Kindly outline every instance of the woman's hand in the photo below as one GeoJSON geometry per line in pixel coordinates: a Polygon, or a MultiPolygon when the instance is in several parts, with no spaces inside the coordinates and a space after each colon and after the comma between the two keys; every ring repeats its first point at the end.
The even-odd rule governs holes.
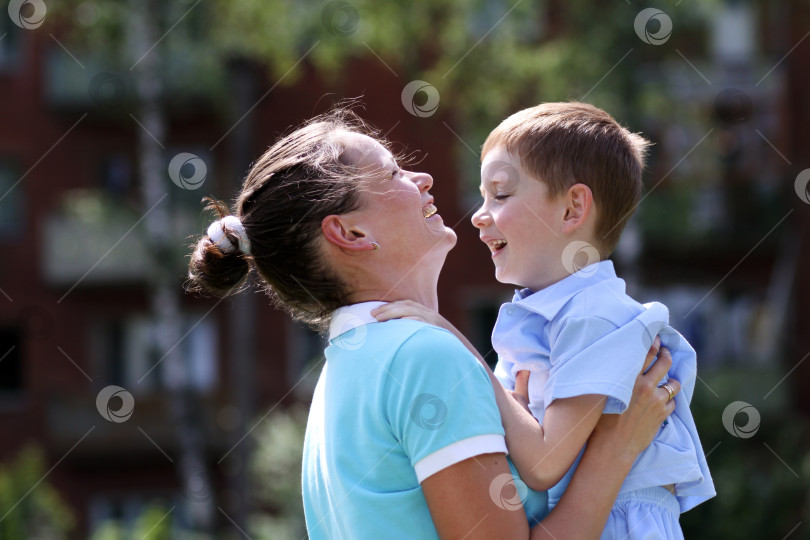
{"type": "MultiPolygon", "coordinates": [[[[660,346],[660,337],[656,339],[646,358],[642,371],[637,377],[629,407],[621,414],[606,414],[602,416],[595,429],[592,437],[605,437],[622,442],[628,457],[634,461],[638,454],[648,446],[658,432],[664,420],[675,410],[675,400],[671,399],[668,390],[658,386],[658,382],[664,377],[672,364],[672,358],[669,350],[660,346]]],[[[680,382],[671,378],[666,382],[674,391],[673,396],[680,391],[680,382]]]]}

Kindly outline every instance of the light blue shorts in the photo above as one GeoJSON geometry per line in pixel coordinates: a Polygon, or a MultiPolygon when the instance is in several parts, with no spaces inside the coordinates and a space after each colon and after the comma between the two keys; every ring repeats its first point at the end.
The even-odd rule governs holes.
{"type": "Polygon", "coordinates": [[[615,505],[608,518],[606,527],[600,540],[683,540],[684,536],[679,524],[680,508],[678,501],[674,495],[664,487],[653,487],[618,494],[615,505]]]}

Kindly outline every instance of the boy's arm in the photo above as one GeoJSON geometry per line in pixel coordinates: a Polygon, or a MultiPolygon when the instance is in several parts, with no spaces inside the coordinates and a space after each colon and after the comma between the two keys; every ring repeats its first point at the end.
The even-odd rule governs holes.
{"type": "Polygon", "coordinates": [[[519,396],[528,394],[518,386],[528,384],[528,378],[517,382],[515,396],[501,385],[483,358],[464,335],[438,313],[412,301],[401,301],[384,305],[372,311],[372,315],[381,321],[397,318],[417,319],[450,331],[465,345],[486,369],[492,384],[506,434],[506,442],[510,457],[523,481],[534,490],[545,490],[556,484],[568,470],[594,428],[601,415],[606,397],[598,395],[583,395],[554,401],[546,410],[543,427],[539,425],[519,396]]]}

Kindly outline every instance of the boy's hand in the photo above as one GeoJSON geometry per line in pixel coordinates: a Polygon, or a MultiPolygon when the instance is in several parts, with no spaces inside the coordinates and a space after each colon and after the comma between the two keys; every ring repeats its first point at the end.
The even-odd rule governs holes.
{"type": "Polygon", "coordinates": [[[529,406],[530,402],[528,392],[528,385],[530,373],[528,370],[521,370],[516,374],[515,389],[511,394],[515,400],[522,408],[531,413],[529,406]]]}
{"type": "Polygon", "coordinates": [[[410,300],[403,300],[385,304],[371,311],[371,315],[381,322],[399,318],[417,320],[436,326],[443,328],[455,333],[456,329],[443,317],[436,311],[432,310],[421,304],[410,300]]]}
{"type": "Polygon", "coordinates": [[[371,315],[381,322],[393,319],[402,318],[421,321],[444,329],[449,331],[457,337],[461,342],[478,360],[487,371],[491,378],[494,384],[498,384],[482,356],[477,351],[465,336],[448,321],[437,312],[419,303],[409,300],[403,300],[385,304],[371,311],[371,315]]]}

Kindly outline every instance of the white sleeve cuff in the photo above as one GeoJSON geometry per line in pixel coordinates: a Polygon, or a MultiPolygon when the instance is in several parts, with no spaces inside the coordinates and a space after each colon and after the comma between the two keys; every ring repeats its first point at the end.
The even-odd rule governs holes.
{"type": "Polygon", "coordinates": [[[488,434],[467,438],[449,445],[423,458],[413,466],[420,484],[427,478],[440,471],[462,461],[478,455],[493,453],[507,453],[504,435],[488,434]]]}

